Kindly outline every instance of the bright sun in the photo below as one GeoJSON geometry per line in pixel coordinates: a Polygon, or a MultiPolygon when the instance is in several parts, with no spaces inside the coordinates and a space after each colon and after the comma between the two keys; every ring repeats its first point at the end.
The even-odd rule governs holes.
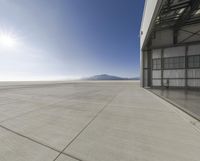
{"type": "Polygon", "coordinates": [[[4,46],[5,47],[10,47],[8,48],[13,47],[16,45],[16,38],[13,36],[9,34],[4,33],[0,33],[0,45],[4,46]]]}

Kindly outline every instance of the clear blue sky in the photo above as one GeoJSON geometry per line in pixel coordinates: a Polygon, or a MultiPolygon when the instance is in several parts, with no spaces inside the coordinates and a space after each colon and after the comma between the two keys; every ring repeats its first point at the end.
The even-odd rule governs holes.
{"type": "Polygon", "coordinates": [[[52,79],[82,77],[99,74],[108,74],[129,77],[135,77],[139,75],[139,32],[143,9],[144,4],[144,0],[0,0],[0,36],[4,37],[0,40],[0,52],[1,56],[0,63],[0,80],[42,79],[52,79]]]}

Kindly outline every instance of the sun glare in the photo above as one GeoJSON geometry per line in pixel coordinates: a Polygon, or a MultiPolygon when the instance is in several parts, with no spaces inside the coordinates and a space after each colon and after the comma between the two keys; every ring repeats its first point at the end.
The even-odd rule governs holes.
{"type": "Polygon", "coordinates": [[[2,33],[0,33],[0,45],[5,47],[9,47],[10,48],[15,46],[17,42],[15,37],[10,34],[2,33]]]}

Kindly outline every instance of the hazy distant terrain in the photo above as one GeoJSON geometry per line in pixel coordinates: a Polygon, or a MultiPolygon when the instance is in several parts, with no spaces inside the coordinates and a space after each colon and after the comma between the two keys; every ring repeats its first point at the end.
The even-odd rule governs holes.
{"type": "Polygon", "coordinates": [[[85,78],[81,79],[84,80],[139,80],[139,77],[131,78],[127,78],[121,77],[110,75],[104,74],[100,74],[102,75],[97,75],[85,78]]]}

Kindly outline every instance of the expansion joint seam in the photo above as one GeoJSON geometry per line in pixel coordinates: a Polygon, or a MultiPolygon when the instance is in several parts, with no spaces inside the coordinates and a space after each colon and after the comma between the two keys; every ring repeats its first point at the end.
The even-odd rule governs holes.
{"type": "MultiPolygon", "coordinates": [[[[85,131],[94,120],[102,113],[105,109],[114,99],[115,98],[116,98],[119,93],[115,95],[111,98],[111,100],[106,103],[101,110],[99,110],[95,116],[90,120],[80,132],[69,142],[66,146],[58,155],[53,161],[56,161],[61,154],[67,154],[63,152],[79,137],[83,131],[85,131]]],[[[82,161],[84,160],[81,160],[77,158],[77,160],[82,161]]]]}
{"type": "MultiPolygon", "coordinates": [[[[50,146],[40,142],[36,140],[24,135],[17,132],[6,127],[2,125],[0,125],[0,129],[1,128],[18,136],[26,139],[30,141],[40,145],[44,147],[52,150],[56,152],[60,153],[62,152],[61,151],[54,148],[50,146]]],[[[77,160],[79,161],[83,161],[79,159],[74,156],[70,155],[66,153],[62,153],[64,155],[77,160]]]]}

